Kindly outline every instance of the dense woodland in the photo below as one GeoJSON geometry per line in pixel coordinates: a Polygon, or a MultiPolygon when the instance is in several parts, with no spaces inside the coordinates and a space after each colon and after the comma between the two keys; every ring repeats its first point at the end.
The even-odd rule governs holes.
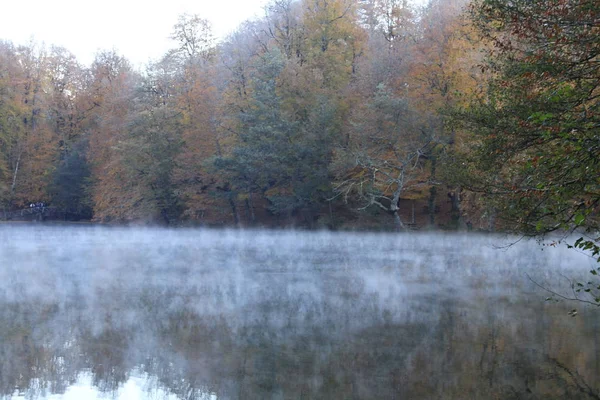
{"type": "MultiPolygon", "coordinates": [[[[217,42],[209,23],[197,15],[182,15],[172,28],[173,49],[141,71],[134,69],[125,57],[112,51],[98,53],[91,66],[82,66],[67,49],[33,43],[23,47],[0,41],[0,204],[6,212],[40,201],[60,211],[61,218],[114,222],[289,226],[378,229],[428,227],[516,230],[533,234],[578,228],[596,231],[600,196],[600,11],[595,0],[435,0],[419,8],[401,0],[272,0],[261,19],[245,22],[230,36],[217,42]]],[[[578,243],[594,249],[594,237],[578,243]]]]}

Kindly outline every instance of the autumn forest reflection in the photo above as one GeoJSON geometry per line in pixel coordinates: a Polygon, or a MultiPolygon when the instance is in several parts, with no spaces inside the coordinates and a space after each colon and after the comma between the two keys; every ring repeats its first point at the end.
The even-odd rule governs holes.
{"type": "Polygon", "coordinates": [[[0,398],[46,398],[53,394],[63,394],[85,375],[97,392],[115,396],[133,376],[144,381],[145,396],[184,399],[470,399],[598,399],[600,395],[600,317],[596,309],[580,307],[576,318],[567,315],[572,304],[544,302],[545,294],[524,275],[562,291],[563,277],[586,273],[590,259],[562,248],[540,249],[535,242],[521,242],[505,250],[495,248],[507,239],[493,236],[424,234],[413,235],[249,231],[167,230],[81,227],[71,228],[0,226],[0,398]]]}

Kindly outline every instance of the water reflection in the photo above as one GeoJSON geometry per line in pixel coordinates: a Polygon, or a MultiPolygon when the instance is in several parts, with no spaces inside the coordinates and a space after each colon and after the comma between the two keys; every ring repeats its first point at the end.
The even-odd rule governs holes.
{"type": "Polygon", "coordinates": [[[115,397],[120,398],[227,399],[453,399],[476,398],[528,399],[599,399],[600,351],[598,310],[582,309],[577,319],[567,316],[567,304],[543,303],[544,294],[524,276],[525,271],[542,284],[559,285],[563,275],[574,276],[588,271],[590,260],[573,252],[555,248],[540,251],[536,243],[521,243],[504,251],[493,248],[501,243],[499,237],[271,232],[138,230],[88,227],[68,228],[1,226],[0,235],[0,394],[6,398],[77,398],[115,397]]]}

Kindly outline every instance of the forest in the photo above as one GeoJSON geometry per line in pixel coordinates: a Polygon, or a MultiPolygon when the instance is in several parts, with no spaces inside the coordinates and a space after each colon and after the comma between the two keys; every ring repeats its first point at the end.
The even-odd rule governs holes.
{"type": "Polygon", "coordinates": [[[42,202],[60,219],[120,223],[224,226],[286,226],[339,229],[421,229],[430,228],[516,231],[534,235],[556,231],[589,232],[575,245],[598,253],[597,239],[600,193],[600,10],[595,0],[437,0],[418,7],[404,0],[271,0],[261,18],[245,22],[224,40],[215,39],[208,21],[197,15],[182,14],[172,29],[172,49],[140,71],[115,51],[100,51],[91,66],[84,66],[66,49],[32,42],[24,46],[0,41],[0,212],[6,214],[42,202]]]}

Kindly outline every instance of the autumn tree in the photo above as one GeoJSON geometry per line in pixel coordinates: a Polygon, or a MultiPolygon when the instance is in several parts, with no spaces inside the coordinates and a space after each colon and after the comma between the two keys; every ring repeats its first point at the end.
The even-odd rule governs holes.
{"type": "Polygon", "coordinates": [[[304,0],[296,3],[292,3],[283,9],[279,6],[279,14],[272,12],[270,25],[279,27],[278,32],[285,31],[275,36],[271,47],[277,47],[286,57],[286,62],[281,74],[279,91],[287,111],[293,114],[295,119],[301,121],[308,118],[315,105],[325,102],[336,111],[331,121],[338,133],[336,140],[343,140],[341,127],[355,98],[350,91],[352,81],[356,78],[358,62],[362,54],[365,41],[364,31],[359,23],[355,2],[341,0],[327,1],[304,0]],[[291,45],[295,51],[288,50],[291,45]]]}
{"type": "MultiPolygon", "coordinates": [[[[435,74],[434,68],[453,69],[444,61],[431,61],[421,56],[421,48],[432,44],[425,41],[425,18],[404,1],[373,0],[361,2],[361,19],[368,32],[368,45],[365,50],[366,56],[358,65],[360,73],[352,89],[360,97],[352,111],[352,125],[348,131],[348,140],[337,150],[335,164],[337,197],[362,210],[374,207],[385,210],[394,217],[396,229],[406,227],[401,215],[410,214],[400,209],[401,201],[413,200],[425,200],[429,194],[428,205],[431,225],[435,224],[437,181],[435,176],[437,156],[444,144],[444,126],[440,111],[443,103],[437,99],[444,96],[437,88],[422,84],[424,78],[435,74]]],[[[444,45],[434,46],[432,53],[442,53],[450,50],[444,45]]],[[[455,16],[450,15],[436,23],[447,29],[446,22],[455,16]]]]}
{"type": "Polygon", "coordinates": [[[146,77],[141,77],[133,71],[126,60],[114,53],[100,53],[94,65],[94,80],[93,87],[98,105],[95,110],[96,118],[90,138],[90,154],[92,167],[94,218],[109,221],[148,221],[169,223],[181,216],[180,197],[175,189],[174,172],[177,164],[176,160],[181,148],[183,124],[183,111],[177,106],[178,92],[176,85],[180,72],[179,68],[171,69],[166,62],[156,64],[146,77]]]}
{"type": "Polygon", "coordinates": [[[3,206],[10,206],[14,197],[21,159],[24,149],[25,126],[22,122],[26,111],[23,103],[19,97],[20,92],[15,85],[21,75],[16,51],[10,43],[2,42],[0,49],[0,139],[1,146],[0,173],[0,200],[3,206]]]}
{"type": "MultiPolygon", "coordinates": [[[[0,54],[0,62],[2,74],[0,110],[0,136],[3,143],[0,164],[2,201],[8,208],[16,208],[40,201],[59,207],[64,211],[71,206],[63,202],[68,198],[84,202],[84,175],[78,174],[85,169],[78,161],[74,172],[69,165],[71,150],[78,142],[84,129],[82,122],[88,107],[80,102],[84,88],[85,73],[70,53],[62,48],[52,47],[48,50],[34,43],[16,47],[4,42],[0,54]],[[78,183],[66,181],[65,176],[78,177],[78,183]],[[80,194],[72,198],[69,192],[74,190],[80,194]],[[63,178],[57,179],[58,174],[63,178]]],[[[81,151],[85,152],[85,146],[78,146],[81,151]]],[[[85,153],[79,152],[77,156],[85,157],[85,153]]],[[[81,209],[78,203],[74,208],[81,209]]]]}
{"type": "Polygon", "coordinates": [[[132,214],[143,195],[138,190],[136,176],[126,167],[124,160],[128,143],[128,125],[132,117],[136,87],[138,78],[131,68],[127,60],[114,52],[103,52],[98,54],[92,66],[92,81],[90,85],[90,101],[96,105],[94,112],[90,115],[89,160],[91,164],[92,196],[95,220],[107,220],[126,221],[132,218],[132,214]]]}
{"type": "Polygon", "coordinates": [[[263,199],[268,201],[270,211],[278,215],[290,216],[302,212],[308,221],[316,214],[320,200],[328,189],[328,165],[332,152],[332,140],[342,140],[342,127],[349,108],[347,92],[352,75],[360,37],[353,7],[349,3],[342,7],[342,2],[310,2],[274,1],[267,8],[266,20],[246,23],[239,32],[230,39],[238,42],[236,48],[230,47],[233,42],[226,43],[222,48],[221,54],[231,74],[223,98],[224,124],[220,125],[229,135],[229,144],[219,162],[221,173],[229,176],[230,203],[235,199],[244,201],[246,208],[253,210],[254,199],[263,199]],[[266,147],[281,154],[270,164],[260,158],[266,147]],[[312,28],[322,31],[321,40],[310,34],[312,28]],[[266,65],[277,66],[277,73],[267,71],[266,65]]]}
{"type": "Polygon", "coordinates": [[[355,2],[347,0],[304,0],[302,4],[304,13],[303,21],[306,32],[306,58],[310,68],[319,70],[323,77],[323,84],[330,88],[339,88],[346,83],[355,69],[355,63],[362,50],[362,33],[358,25],[357,11],[355,2]]]}
{"type": "Polygon", "coordinates": [[[173,112],[177,112],[180,118],[182,147],[175,160],[174,183],[177,187],[183,202],[186,216],[192,219],[203,219],[207,209],[215,209],[214,198],[210,193],[215,180],[209,171],[210,159],[221,152],[220,136],[218,131],[219,119],[218,106],[220,94],[217,88],[218,72],[217,49],[209,21],[203,19],[196,15],[184,15],[174,27],[172,36],[178,47],[168,52],[160,63],[169,65],[170,71],[161,66],[163,76],[169,75],[171,90],[171,105],[173,112]]]}
{"type": "Polygon", "coordinates": [[[189,15],[185,13],[179,16],[178,21],[174,26],[171,37],[177,44],[177,48],[168,53],[171,55],[178,55],[183,59],[190,63],[194,63],[208,60],[214,56],[215,46],[215,39],[212,32],[212,27],[210,22],[196,14],[189,15]]]}
{"type": "Polygon", "coordinates": [[[406,227],[400,215],[400,199],[410,191],[428,186],[428,177],[425,172],[424,163],[436,141],[436,135],[439,130],[439,122],[435,120],[423,120],[421,115],[411,107],[409,100],[396,94],[382,83],[373,97],[364,110],[359,115],[360,119],[354,124],[359,133],[348,147],[341,149],[337,168],[339,172],[335,187],[338,197],[342,197],[347,202],[357,202],[360,209],[378,207],[393,216],[396,228],[400,230],[406,227]]]}
{"type": "Polygon", "coordinates": [[[86,95],[88,80],[87,72],[77,61],[74,55],[64,48],[52,46],[48,56],[48,91],[49,97],[47,105],[49,115],[58,153],[55,168],[49,188],[50,203],[61,211],[66,219],[88,219],[92,216],[91,204],[88,194],[89,176],[90,172],[87,155],[89,139],[86,135],[88,117],[95,107],[86,95]]]}
{"type": "Polygon", "coordinates": [[[34,43],[24,46],[15,47],[6,43],[2,46],[2,81],[3,93],[2,104],[3,114],[1,119],[3,147],[5,184],[4,189],[5,204],[11,207],[20,207],[32,201],[49,201],[48,188],[54,168],[58,151],[50,124],[51,118],[47,108],[49,88],[48,84],[47,51],[34,43]]]}
{"type": "Polygon", "coordinates": [[[399,86],[404,84],[408,62],[412,57],[410,46],[414,41],[414,35],[417,15],[414,10],[406,1],[398,0],[370,0],[361,2],[361,8],[360,19],[361,23],[366,29],[368,36],[368,44],[365,48],[365,55],[359,67],[361,80],[370,87],[369,92],[373,93],[378,84],[383,83],[389,86],[399,86]]]}
{"type": "Polygon", "coordinates": [[[298,59],[301,64],[306,60],[304,55],[305,45],[305,40],[307,33],[303,23],[301,2],[294,0],[274,0],[266,6],[266,26],[265,30],[278,48],[280,48],[287,60],[298,59]]]}
{"type": "MultiPolygon", "coordinates": [[[[407,199],[423,198],[429,189],[431,224],[435,210],[435,187],[441,183],[436,171],[442,155],[463,156],[455,149],[459,132],[448,125],[441,110],[465,104],[465,95],[474,92],[471,63],[474,56],[468,39],[470,32],[457,17],[461,1],[433,2],[420,13],[404,0],[272,0],[265,9],[265,18],[244,22],[234,34],[217,44],[208,21],[197,15],[181,15],[173,29],[174,47],[142,73],[133,70],[126,59],[112,52],[100,52],[90,69],[82,67],[66,49],[4,46],[0,50],[0,195],[5,206],[17,207],[32,201],[49,201],[69,215],[93,215],[97,221],[126,221],[141,219],[167,222],[183,219],[221,223],[240,222],[243,208],[251,222],[256,222],[257,207],[289,222],[300,215],[311,225],[334,196],[332,185],[364,206],[379,206],[402,220],[400,206],[407,199]]],[[[332,205],[345,208],[343,201],[332,205]]]]}
{"type": "Polygon", "coordinates": [[[463,153],[470,151],[463,131],[454,126],[449,117],[451,110],[467,103],[469,98],[481,92],[485,79],[481,71],[482,51],[486,42],[480,41],[471,22],[465,12],[466,1],[462,0],[450,0],[446,1],[432,0],[419,13],[418,22],[410,34],[413,39],[408,49],[409,57],[406,61],[407,69],[405,80],[407,91],[414,108],[424,115],[428,115],[441,121],[438,135],[438,145],[432,151],[430,158],[431,183],[436,183],[430,187],[429,206],[430,225],[435,224],[435,205],[440,199],[439,193],[442,189],[448,195],[440,197],[445,200],[449,200],[451,204],[451,224],[455,227],[466,226],[463,216],[464,212],[461,202],[463,196],[461,184],[455,180],[452,165],[459,169],[463,153]]]}

